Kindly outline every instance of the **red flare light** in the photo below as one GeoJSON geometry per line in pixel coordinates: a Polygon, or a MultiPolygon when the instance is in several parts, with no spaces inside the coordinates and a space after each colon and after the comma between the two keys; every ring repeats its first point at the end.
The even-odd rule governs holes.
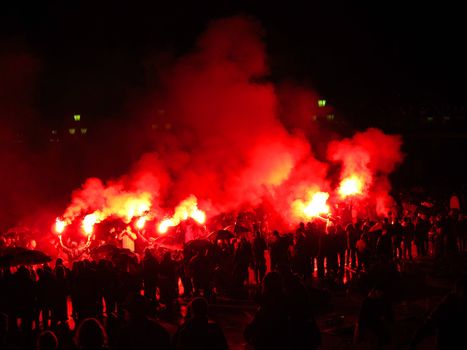
{"type": "Polygon", "coordinates": [[[64,221],[58,218],[57,218],[54,226],[55,232],[58,234],[62,234],[64,231],[67,225],[68,224],[64,221]]]}
{"type": "Polygon", "coordinates": [[[343,198],[354,195],[358,195],[363,193],[363,188],[364,184],[362,180],[357,175],[353,175],[342,180],[338,189],[338,191],[339,195],[343,198]]]}
{"type": "Polygon", "coordinates": [[[158,232],[163,234],[167,232],[170,227],[177,226],[180,222],[191,218],[200,224],[204,224],[206,220],[206,215],[204,211],[200,210],[197,206],[197,201],[196,197],[192,195],[180,203],[175,209],[175,211],[172,217],[164,219],[158,226],[158,232]]]}
{"type": "Polygon", "coordinates": [[[146,223],[147,218],[144,216],[140,216],[142,217],[139,217],[135,224],[136,228],[141,230],[142,229],[143,229],[146,223]]]}
{"type": "Polygon", "coordinates": [[[170,227],[172,227],[176,226],[176,225],[172,219],[164,219],[158,226],[158,232],[162,234],[168,233],[167,232],[170,227]]]}
{"type": "Polygon", "coordinates": [[[329,214],[330,210],[329,205],[326,203],[329,197],[329,193],[325,192],[316,192],[309,195],[311,196],[310,200],[306,202],[299,199],[293,202],[292,206],[295,215],[300,218],[305,218],[307,219],[325,214],[329,214]]]}
{"type": "Polygon", "coordinates": [[[83,233],[84,232],[87,236],[92,235],[94,229],[94,225],[99,222],[98,217],[96,214],[97,213],[93,213],[85,216],[82,222],[83,233]]]}

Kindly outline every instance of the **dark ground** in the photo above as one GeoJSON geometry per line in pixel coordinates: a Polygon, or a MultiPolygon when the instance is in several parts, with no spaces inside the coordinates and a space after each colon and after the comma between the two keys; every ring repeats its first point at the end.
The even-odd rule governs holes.
{"type": "MultiPolygon", "coordinates": [[[[467,255],[455,256],[437,262],[431,259],[421,260],[399,264],[400,277],[394,288],[402,293],[393,304],[396,318],[393,331],[393,345],[387,349],[401,349],[408,348],[409,342],[416,328],[420,326],[429,312],[452,287],[457,277],[467,270],[467,255]]],[[[326,293],[316,295],[316,319],[322,333],[322,344],[321,349],[355,349],[352,340],[355,322],[362,300],[366,293],[357,286],[351,272],[346,272],[345,284],[338,284],[328,281],[323,281],[318,284],[316,278],[312,282],[315,287],[325,288],[326,293]]],[[[243,338],[243,330],[255,313],[256,306],[252,300],[235,300],[227,298],[219,298],[216,303],[210,306],[210,314],[213,320],[217,321],[223,328],[231,349],[250,349],[243,338]]],[[[430,337],[420,344],[417,349],[434,349],[434,338],[430,337]]],[[[173,323],[163,322],[171,333],[175,331],[176,327],[173,323]]]]}

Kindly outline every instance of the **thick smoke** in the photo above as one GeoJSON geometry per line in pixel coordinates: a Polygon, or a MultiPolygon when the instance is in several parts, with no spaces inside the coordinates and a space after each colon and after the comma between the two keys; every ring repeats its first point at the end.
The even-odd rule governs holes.
{"type": "MultiPolygon", "coordinates": [[[[197,196],[199,206],[210,216],[223,212],[253,207],[262,203],[289,222],[300,218],[292,212],[292,203],[297,200],[308,200],[311,192],[332,192],[331,180],[327,179],[328,165],[316,159],[313,154],[310,139],[319,143],[319,133],[307,124],[315,112],[316,94],[288,86],[279,92],[268,79],[268,67],[263,40],[263,31],[257,22],[242,16],[213,21],[200,37],[194,50],[178,60],[162,74],[163,78],[158,84],[160,88],[141,105],[151,106],[151,100],[162,106],[165,127],[154,132],[153,152],[146,154],[128,175],[106,184],[97,179],[90,179],[73,196],[73,200],[65,215],[72,217],[108,206],[112,196],[117,197],[150,193],[155,212],[170,212],[180,202],[191,195],[197,196]],[[295,90],[301,92],[297,97],[291,96],[295,90]],[[305,111],[310,100],[310,115],[305,111]],[[300,105],[294,106],[294,100],[300,105]]],[[[402,159],[400,150],[401,141],[399,137],[389,136],[376,129],[371,129],[357,134],[352,138],[333,142],[329,145],[328,160],[342,163],[342,176],[355,172],[367,175],[367,192],[375,191],[379,198],[390,189],[387,176],[402,159]]]]}
{"type": "MultiPolygon", "coordinates": [[[[177,129],[189,131],[188,137],[179,139],[179,149],[183,149],[186,161],[183,171],[175,176],[174,192],[177,202],[193,192],[199,198],[210,199],[218,211],[234,209],[244,203],[259,203],[266,192],[276,189],[287,180],[299,162],[310,156],[308,143],[301,137],[289,134],[278,119],[278,102],[273,85],[264,79],[268,73],[261,28],[256,22],[239,17],[214,22],[200,39],[195,52],[181,59],[175,66],[168,82],[168,92],[167,111],[173,116],[177,129]]],[[[171,168],[171,159],[165,159],[171,168]]]]}
{"type": "Polygon", "coordinates": [[[328,157],[331,162],[339,162],[342,166],[341,179],[354,175],[358,175],[364,181],[364,194],[374,200],[377,214],[386,214],[392,204],[392,200],[389,194],[391,187],[388,177],[403,160],[403,155],[401,151],[402,140],[399,135],[388,135],[377,129],[371,128],[363,132],[358,132],[351,138],[331,142],[328,146],[328,157]]]}

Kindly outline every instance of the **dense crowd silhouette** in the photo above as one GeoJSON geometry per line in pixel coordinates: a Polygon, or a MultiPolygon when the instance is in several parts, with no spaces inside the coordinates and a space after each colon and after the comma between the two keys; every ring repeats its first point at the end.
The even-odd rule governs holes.
{"type": "MultiPolygon", "coordinates": [[[[258,307],[243,331],[245,346],[256,349],[318,349],[322,343],[322,336],[315,318],[320,303],[326,300],[326,292],[319,288],[320,282],[343,284],[347,279],[347,287],[363,284],[368,292],[363,300],[354,328],[353,347],[376,349],[391,346],[392,330],[395,320],[392,303],[401,291],[397,290],[398,273],[404,264],[425,260],[440,261],[453,254],[464,254],[467,249],[466,217],[456,210],[445,212],[423,213],[397,218],[390,216],[375,221],[359,220],[348,222],[318,219],[299,224],[294,233],[271,232],[268,236],[254,224],[252,231],[198,245],[186,244],[181,252],[162,248],[145,248],[141,255],[134,254],[117,260],[84,258],[72,260],[56,259],[49,263],[11,266],[5,263],[0,271],[0,348],[6,349],[227,349],[229,342],[221,326],[210,318],[209,308],[223,298],[255,301],[258,307]]],[[[466,345],[463,332],[467,325],[466,277],[460,276],[455,288],[446,296],[414,334],[410,344],[414,349],[427,335],[436,334],[439,348],[459,348],[466,345]]],[[[2,252],[14,248],[18,241],[2,238],[2,252]]]]}

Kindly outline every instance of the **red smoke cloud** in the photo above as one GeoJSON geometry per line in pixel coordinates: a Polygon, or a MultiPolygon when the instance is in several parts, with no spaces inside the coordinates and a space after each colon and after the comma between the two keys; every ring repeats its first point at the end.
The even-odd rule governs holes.
{"type": "MultiPolygon", "coordinates": [[[[299,109],[290,104],[295,99],[283,94],[286,99],[279,99],[274,85],[266,79],[268,72],[262,29],[256,21],[242,17],[233,17],[212,22],[199,40],[193,52],[181,58],[164,75],[163,90],[150,98],[159,101],[164,100],[166,130],[159,131],[154,141],[154,152],[144,156],[128,175],[104,185],[99,179],[90,179],[75,193],[65,216],[72,217],[107,207],[114,197],[150,193],[153,212],[170,212],[178,203],[191,195],[195,195],[201,208],[210,216],[226,211],[235,210],[245,205],[254,206],[265,202],[286,221],[300,220],[292,211],[292,203],[296,200],[308,200],[312,192],[332,192],[331,181],[327,179],[328,165],[316,159],[313,155],[308,137],[319,135],[306,130],[306,103],[316,98],[316,94],[300,92],[299,109]]],[[[343,177],[355,172],[366,175],[366,193],[373,191],[380,197],[390,189],[387,176],[403,158],[400,152],[401,139],[396,136],[389,136],[376,129],[371,129],[357,134],[352,138],[333,142],[328,147],[328,160],[342,163],[343,177]]],[[[310,104],[310,115],[315,107],[310,104]]]]}
{"type": "Polygon", "coordinates": [[[401,151],[402,140],[400,136],[396,135],[387,135],[377,129],[371,128],[363,132],[358,132],[351,138],[331,142],[328,146],[328,157],[330,161],[342,163],[341,179],[357,176],[363,183],[363,196],[369,197],[375,201],[377,214],[386,214],[388,209],[391,205],[392,201],[389,195],[391,186],[387,176],[403,161],[403,155],[401,151]]]}

